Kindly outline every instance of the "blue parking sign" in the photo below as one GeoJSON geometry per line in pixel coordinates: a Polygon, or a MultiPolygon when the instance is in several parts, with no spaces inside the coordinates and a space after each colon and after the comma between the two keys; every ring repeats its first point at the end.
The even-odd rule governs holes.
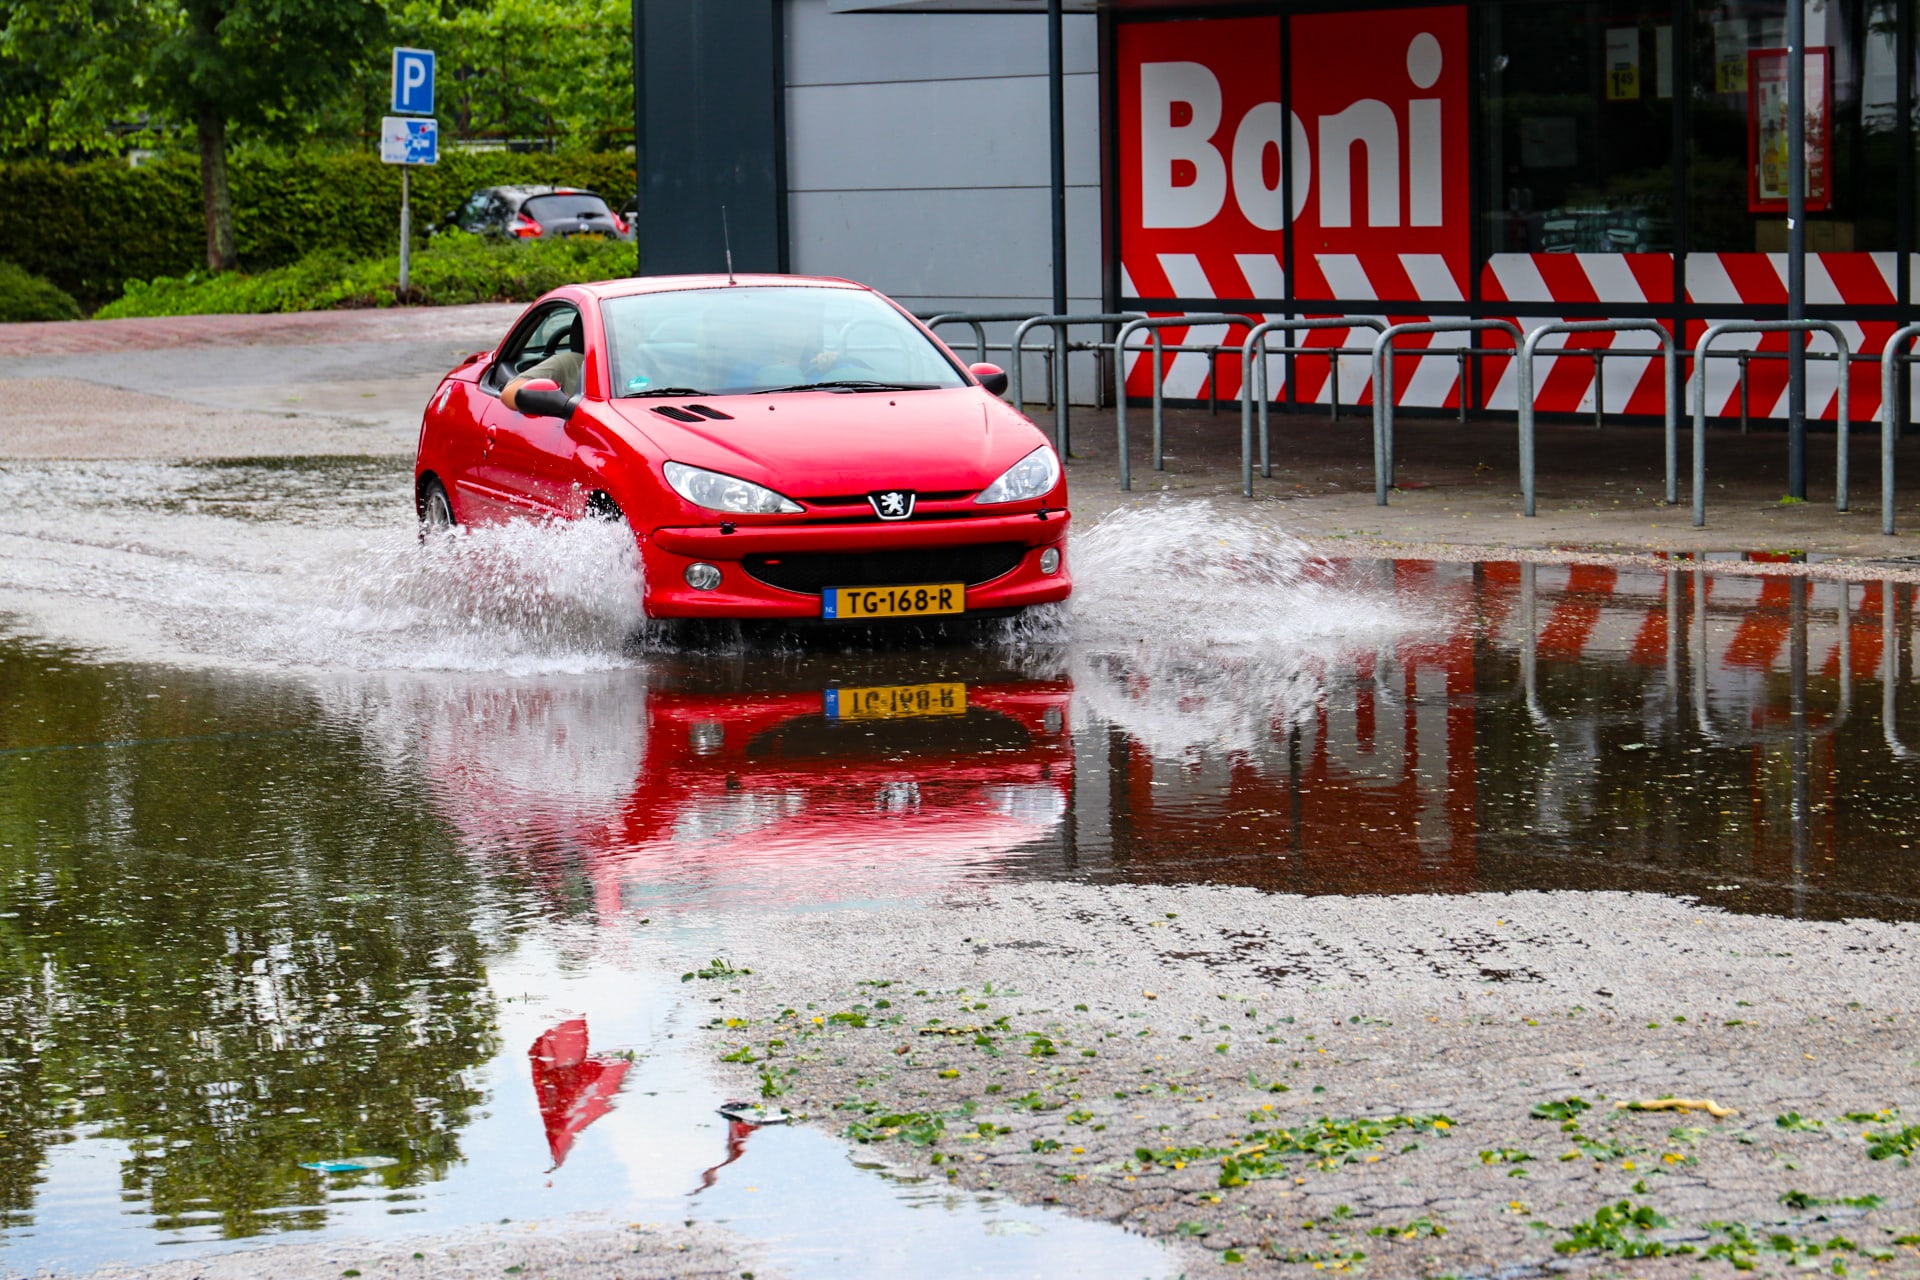
{"type": "Polygon", "coordinates": [[[392,112],[406,114],[431,115],[434,111],[435,54],[430,50],[396,47],[393,51],[392,74],[392,112]]]}

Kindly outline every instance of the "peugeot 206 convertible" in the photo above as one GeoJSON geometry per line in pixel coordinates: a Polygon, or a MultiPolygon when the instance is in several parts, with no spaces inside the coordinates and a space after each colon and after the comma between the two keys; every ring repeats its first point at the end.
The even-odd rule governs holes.
{"type": "Polygon", "coordinates": [[[496,350],[470,357],[444,379],[425,410],[416,468],[416,508],[427,531],[517,519],[624,518],[637,536],[649,618],[852,620],[1003,616],[1069,596],[1067,487],[1059,457],[1038,428],[999,398],[1006,374],[990,364],[967,366],[900,306],[865,286],[836,279],[743,275],[638,278],[561,288],[527,309],[496,350]]]}

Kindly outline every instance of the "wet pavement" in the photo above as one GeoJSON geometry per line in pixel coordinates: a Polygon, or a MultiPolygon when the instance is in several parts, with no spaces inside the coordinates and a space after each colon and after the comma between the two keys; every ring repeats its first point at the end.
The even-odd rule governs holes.
{"type": "Polygon", "coordinates": [[[224,464],[34,463],[0,475],[0,1270],[77,1269],[315,1233],[344,1238],[573,1215],[728,1224],[793,1275],[913,1273],[933,1249],[991,1274],[1150,1274],[1171,1267],[1157,1247],[1110,1226],[887,1175],[860,1150],[805,1127],[744,1128],[715,1114],[727,1091],[693,1038],[705,994],[628,956],[628,940],[734,919],[919,902],[973,887],[1043,882],[1236,885],[1297,894],[1453,895],[1482,890],[1652,890],[1763,916],[1920,920],[1920,710],[1913,678],[1915,588],[1903,581],[1819,581],[1676,561],[1671,569],[1315,557],[1269,525],[1195,505],[1136,508],[1076,534],[1074,608],[950,644],[727,639],[692,651],[644,633],[620,546],[597,529],[491,531],[423,550],[404,517],[405,469],[376,459],[224,464]],[[374,1166],[332,1173],[303,1165],[370,1157],[374,1166]]]}

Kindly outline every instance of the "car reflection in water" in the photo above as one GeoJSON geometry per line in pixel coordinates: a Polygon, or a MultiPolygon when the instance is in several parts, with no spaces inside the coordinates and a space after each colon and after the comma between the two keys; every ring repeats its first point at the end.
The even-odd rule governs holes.
{"type": "Polygon", "coordinates": [[[1057,841],[1071,798],[1073,766],[1068,679],[1030,676],[965,651],[927,654],[699,658],[652,660],[645,670],[571,681],[415,688],[412,715],[427,722],[416,731],[436,803],[470,849],[524,868],[558,904],[591,905],[601,922],[662,905],[783,905],[905,897],[946,888],[1019,852],[1057,841]]]}
{"type": "Polygon", "coordinates": [[[1329,570],[1342,600],[1389,600],[1419,624],[1361,634],[1338,608],[1318,633],[1243,649],[1080,636],[1058,659],[966,653],[746,654],[648,658],[646,670],[542,682],[418,686],[423,708],[370,697],[355,724],[390,718],[409,744],[425,743],[426,777],[465,847],[530,880],[545,901],[606,918],[717,904],[781,907],[916,897],[979,881],[1029,878],[1240,885],[1301,895],[1539,890],[1679,892],[1742,911],[1919,919],[1920,731],[1914,727],[1914,587],[1900,582],[1828,582],[1690,562],[1669,568],[1352,560],[1329,570]]]}

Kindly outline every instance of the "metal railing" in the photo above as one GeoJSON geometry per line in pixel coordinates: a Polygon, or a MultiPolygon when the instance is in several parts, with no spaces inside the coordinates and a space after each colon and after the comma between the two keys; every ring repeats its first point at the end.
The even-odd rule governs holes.
{"type": "Polygon", "coordinates": [[[1882,713],[1884,739],[1892,755],[1900,759],[1911,759],[1915,753],[1899,738],[1896,722],[1896,689],[1900,660],[1900,636],[1896,614],[1897,604],[1896,583],[1889,578],[1881,581],[1882,599],[1882,713]]]}
{"type": "Polygon", "coordinates": [[[1130,321],[1119,332],[1114,342],[1115,364],[1118,465],[1121,491],[1129,491],[1131,484],[1126,389],[1127,372],[1125,356],[1127,339],[1137,331],[1146,331],[1152,353],[1152,455],[1154,470],[1164,470],[1164,405],[1162,360],[1163,346],[1159,332],[1161,328],[1212,325],[1238,325],[1250,331],[1260,323],[1244,315],[1221,313],[1191,313],[1186,315],[1141,318],[1130,321]]]}
{"type": "Polygon", "coordinates": [[[1920,336],[1920,322],[1899,328],[1887,340],[1881,353],[1881,474],[1882,534],[1892,536],[1895,532],[1895,448],[1900,429],[1901,416],[1896,406],[1898,368],[1902,361],[1912,362],[1912,354],[1899,349],[1920,336]]]}
{"type": "MultiPolygon", "coordinates": [[[[1010,399],[1024,413],[1024,380],[1023,371],[1026,335],[1032,328],[1043,327],[1054,330],[1055,339],[1050,370],[1053,384],[1051,403],[1055,414],[1054,433],[1056,450],[1064,463],[1068,453],[1069,412],[1067,354],[1077,346],[1065,340],[1072,326],[1122,324],[1142,316],[1140,312],[1120,312],[1028,316],[1017,326],[1010,344],[1010,399]]],[[[1078,350],[1097,351],[1111,349],[1106,342],[1077,343],[1078,350]]]]}
{"type": "Polygon", "coordinates": [[[988,323],[1023,321],[1032,318],[1036,313],[1029,311],[1016,312],[976,313],[953,312],[941,313],[925,318],[922,323],[931,331],[943,325],[963,323],[972,327],[979,362],[986,363],[989,346],[984,326],[988,323]]]}
{"type": "MultiPolygon", "coordinates": [[[[1516,353],[1521,348],[1525,337],[1517,326],[1509,321],[1489,319],[1481,320],[1456,319],[1393,325],[1384,330],[1374,348],[1373,361],[1374,444],[1376,505],[1388,506],[1388,492],[1393,482],[1393,428],[1394,408],[1393,377],[1394,337],[1413,334],[1468,333],[1498,330],[1511,336],[1516,353]]],[[[1418,354],[1429,359],[1446,351],[1427,348],[1418,354]]],[[[1464,400],[1468,389],[1463,380],[1459,393],[1464,400]]]]}
{"type": "Polygon", "coordinates": [[[1852,349],[1838,323],[1824,320],[1726,321],[1710,325],[1695,345],[1693,368],[1692,523],[1695,528],[1705,527],[1705,504],[1706,364],[1711,344],[1722,335],[1741,333],[1792,333],[1823,332],[1834,341],[1838,355],[1836,511],[1848,511],[1849,367],[1852,349]]]}
{"type": "Polygon", "coordinates": [[[1334,415],[1339,412],[1338,361],[1337,348],[1312,348],[1293,345],[1293,332],[1298,330],[1371,328],[1379,334],[1388,326],[1377,317],[1347,317],[1307,319],[1295,318],[1266,321],[1251,328],[1242,348],[1241,393],[1243,495],[1252,497],[1252,453],[1254,402],[1258,403],[1259,451],[1262,477],[1271,478],[1268,359],[1272,354],[1329,356],[1329,381],[1334,415]],[[1289,344],[1276,350],[1267,341],[1268,333],[1285,330],[1289,344]],[[1256,346],[1261,358],[1255,364],[1256,346]]]}
{"type": "MultiPolygon", "coordinates": [[[[1677,504],[1677,357],[1672,334],[1659,322],[1648,319],[1546,323],[1528,332],[1518,358],[1519,458],[1524,515],[1531,518],[1536,515],[1534,361],[1540,341],[1552,335],[1603,332],[1650,332],[1658,336],[1664,357],[1665,457],[1665,501],[1670,505],[1677,504]]],[[[1604,411],[1604,381],[1600,371],[1600,356],[1595,356],[1594,388],[1597,424],[1604,411]]],[[[1467,391],[1463,381],[1461,393],[1463,405],[1467,391]]],[[[1578,357],[1589,353],[1574,349],[1578,357]]]]}

